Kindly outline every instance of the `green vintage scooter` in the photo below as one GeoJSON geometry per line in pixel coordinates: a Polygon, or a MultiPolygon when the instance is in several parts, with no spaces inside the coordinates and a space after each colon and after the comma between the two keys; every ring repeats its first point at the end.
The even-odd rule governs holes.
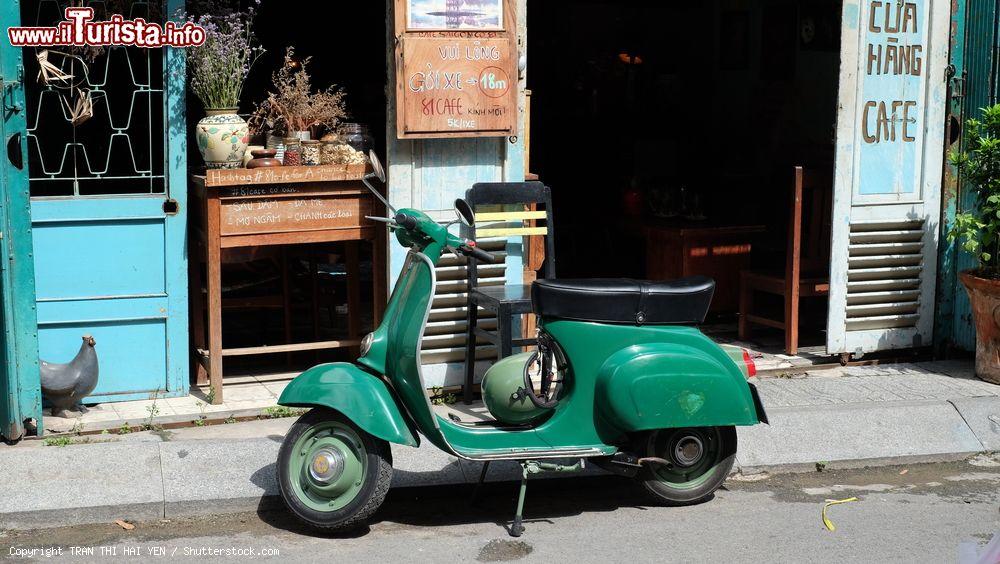
{"type": "MultiPolygon", "coordinates": [[[[387,495],[392,475],[391,443],[418,447],[421,435],[437,447],[461,459],[484,462],[482,480],[491,461],[513,460],[522,466],[522,482],[510,534],[518,537],[523,530],[522,511],[528,476],[537,472],[579,470],[587,461],[616,474],[635,477],[654,497],[669,504],[692,504],[708,499],[730,473],[737,447],[736,427],[768,421],[755,387],[746,380],[756,371],[745,349],[720,347],[692,326],[705,318],[715,284],[704,277],[662,283],[621,280],[537,281],[532,290],[533,308],[539,319],[539,350],[508,357],[492,366],[484,376],[483,398],[495,421],[466,422],[434,413],[421,374],[421,343],[435,291],[435,264],[446,251],[491,262],[492,256],[416,209],[394,210],[367,181],[385,176],[376,157],[372,155],[373,170],[364,181],[395,216],[381,219],[410,250],[379,327],[363,339],[358,362],[322,364],[302,373],[287,386],[279,400],[280,405],[312,408],[293,425],[281,445],[277,467],[281,495],[292,512],[308,524],[325,529],[344,529],[361,523],[375,512],[387,495]],[[575,464],[558,463],[558,459],[578,460],[575,464]]],[[[455,212],[466,226],[475,222],[471,207],[458,199],[455,212]]]]}

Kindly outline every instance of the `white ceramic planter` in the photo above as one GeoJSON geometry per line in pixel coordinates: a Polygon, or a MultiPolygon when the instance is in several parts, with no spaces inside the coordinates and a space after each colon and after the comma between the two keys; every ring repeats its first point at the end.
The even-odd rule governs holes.
{"type": "Polygon", "coordinates": [[[235,107],[226,109],[212,109],[206,110],[207,116],[198,122],[196,129],[196,139],[199,150],[205,162],[207,168],[239,168],[243,166],[243,159],[248,147],[249,129],[246,121],[237,114],[235,107]]]}

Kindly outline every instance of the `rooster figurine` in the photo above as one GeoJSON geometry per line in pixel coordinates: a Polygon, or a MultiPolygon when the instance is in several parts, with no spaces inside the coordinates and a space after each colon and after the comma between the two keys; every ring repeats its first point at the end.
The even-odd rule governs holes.
{"type": "Polygon", "coordinates": [[[95,349],[96,340],[91,335],[83,335],[83,343],[75,357],[68,364],[55,364],[40,360],[41,389],[44,397],[51,405],[52,416],[74,418],[87,410],[79,402],[94,390],[98,381],[98,361],[95,349]]]}

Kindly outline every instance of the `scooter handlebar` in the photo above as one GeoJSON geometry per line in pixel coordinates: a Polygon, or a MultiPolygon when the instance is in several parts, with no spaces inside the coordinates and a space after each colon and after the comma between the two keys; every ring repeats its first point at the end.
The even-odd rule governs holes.
{"type": "MultiPolygon", "coordinates": [[[[495,256],[477,247],[475,241],[468,241],[458,247],[458,251],[467,256],[472,257],[482,262],[491,263],[495,262],[495,256]]],[[[396,225],[409,231],[415,231],[418,227],[418,220],[412,216],[402,213],[397,213],[394,217],[394,221],[396,225]]]]}
{"type": "Polygon", "coordinates": [[[476,246],[467,244],[460,247],[461,251],[468,256],[472,257],[482,262],[491,263],[495,262],[495,256],[492,254],[483,250],[476,246]]]}
{"type": "Polygon", "coordinates": [[[408,230],[412,230],[416,229],[417,225],[417,220],[411,216],[401,213],[397,213],[394,219],[397,224],[402,227],[408,230]]]}

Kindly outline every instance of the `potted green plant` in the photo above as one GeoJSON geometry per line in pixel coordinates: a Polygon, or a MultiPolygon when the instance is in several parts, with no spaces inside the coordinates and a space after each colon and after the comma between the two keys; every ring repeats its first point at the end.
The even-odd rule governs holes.
{"type": "Polygon", "coordinates": [[[976,210],[958,214],[948,234],[949,241],[960,240],[961,247],[977,259],[977,268],[960,272],[960,278],[970,298],[976,330],[976,373],[980,378],[1000,385],[1000,317],[993,312],[1000,312],[1000,104],[981,109],[981,120],[971,119],[967,121],[967,151],[951,155],[951,162],[960,170],[962,181],[976,192],[978,204],[976,210]]]}
{"type": "Polygon", "coordinates": [[[263,51],[256,41],[252,28],[254,13],[252,8],[246,12],[235,12],[224,15],[203,15],[189,20],[205,29],[205,41],[202,45],[190,47],[187,51],[188,84],[191,90],[201,101],[207,115],[196,126],[196,141],[207,168],[241,168],[249,139],[249,129],[247,123],[237,112],[243,85],[251,67],[263,51]]]}

